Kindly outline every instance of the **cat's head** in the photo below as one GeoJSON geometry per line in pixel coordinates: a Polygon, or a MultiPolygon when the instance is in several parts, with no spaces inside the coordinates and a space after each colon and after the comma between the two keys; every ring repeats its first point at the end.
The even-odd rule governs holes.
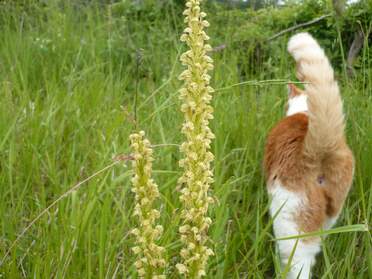
{"type": "Polygon", "coordinates": [[[288,85],[288,99],[286,109],[286,115],[289,116],[301,112],[306,113],[308,110],[307,100],[307,96],[304,91],[300,89],[290,82],[288,85]]]}

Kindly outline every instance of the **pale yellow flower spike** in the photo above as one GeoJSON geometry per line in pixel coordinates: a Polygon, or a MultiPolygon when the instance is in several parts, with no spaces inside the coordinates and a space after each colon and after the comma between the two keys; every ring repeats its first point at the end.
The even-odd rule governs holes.
{"type": "Polygon", "coordinates": [[[180,198],[183,205],[181,215],[183,223],[179,229],[183,246],[180,253],[183,262],[176,265],[179,272],[188,278],[199,278],[206,275],[206,265],[209,256],[213,255],[212,250],[207,247],[208,236],[207,232],[212,221],[207,215],[209,205],[213,200],[208,194],[209,188],[213,180],[213,174],[211,170],[211,163],[214,158],[213,154],[209,151],[211,142],[214,136],[209,127],[209,120],[213,118],[213,110],[210,104],[213,88],[209,86],[210,78],[208,71],[213,69],[213,61],[207,54],[212,48],[206,42],[209,38],[203,29],[210,24],[204,19],[206,14],[200,10],[200,0],[189,0],[184,11],[186,27],[180,39],[188,44],[189,50],[182,54],[180,60],[188,68],[181,73],[179,78],[184,81],[184,86],[180,91],[180,98],[183,102],[180,110],[184,113],[185,121],[181,130],[188,140],[181,145],[181,151],[185,156],[180,162],[180,166],[185,170],[178,183],[183,185],[180,198]]]}
{"type": "Polygon", "coordinates": [[[152,151],[150,142],[144,138],[145,134],[142,130],[141,132],[130,135],[131,146],[133,150],[133,170],[134,174],[132,180],[132,190],[135,194],[135,202],[134,215],[138,222],[138,228],[131,230],[136,237],[136,246],[131,249],[137,256],[136,266],[139,278],[151,278],[165,279],[164,270],[166,263],[163,257],[164,252],[164,248],[155,243],[161,235],[163,230],[162,226],[155,224],[160,215],[159,211],[153,208],[154,202],[159,197],[159,192],[157,186],[151,177],[152,171],[152,151]]]}

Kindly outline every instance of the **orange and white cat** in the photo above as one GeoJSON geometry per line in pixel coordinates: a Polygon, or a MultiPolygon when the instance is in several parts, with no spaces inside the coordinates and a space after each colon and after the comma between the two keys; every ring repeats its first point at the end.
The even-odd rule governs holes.
{"type": "MultiPolygon", "coordinates": [[[[299,80],[305,83],[303,91],[291,84],[289,86],[289,96],[286,116],[270,131],[265,148],[264,165],[267,182],[267,188],[271,198],[270,214],[274,218],[273,226],[276,239],[330,228],[334,225],[339,215],[352,183],[354,164],[353,155],[346,142],[344,134],[344,117],[341,98],[338,85],[334,78],[333,69],[323,50],[309,33],[300,33],[293,36],[288,43],[288,50],[295,60],[297,65],[297,76],[299,80]]],[[[288,263],[292,251],[294,251],[290,271],[287,278],[296,278],[307,279],[311,277],[311,269],[315,262],[315,256],[320,250],[320,237],[300,238],[296,247],[296,239],[286,240],[278,240],[277,244],[283,266],[288,263]]]]}

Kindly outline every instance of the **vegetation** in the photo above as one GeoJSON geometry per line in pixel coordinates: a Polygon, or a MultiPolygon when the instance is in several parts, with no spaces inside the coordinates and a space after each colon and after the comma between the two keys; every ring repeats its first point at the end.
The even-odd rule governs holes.
{"type": "Polygon", "coordinates": [[[180,199],[182,203],[181,215],[182,223],[179,229],[180,237],[183,247],[180,252],[182,260],[176,266],[180,273],[187,278],[200,278],[206,275],[206,266],[209,256],[213,256],[213,251],[208,247],[209,241],[208,233],[212,220],[208,215],[209,204],[215,202],[210,195],[210,187],[213,182],[212,164],[215,156],[210,151],[214,135],[209,126],[210,121],[213,117],[213,108],[210,104],[214,90],[210,85],[211,77],[209,73],[213,68],[213,60],[207,54],[213,49],[208,43],[209,37],[205,31],[209,24],[206,18],[206,13],[201,10],[202,0],[187,0],[184,12],[186,27],[180,39],[187,44],[189,49],[180,56],[180,60],[186,69],[179,75],[179,79],[184,81],[183,87],[179,91],[179,97],[182,101],[181,110],[184,114],[184,121],[181,131],[185,136],[185,140],[180,146],[180,150],[183,154],[183,158],[178,163],[184,170],[178,181],[181,191],[180,199]]]}
{"type": "Polygon", "coordinates": [[[139,277],[144,278],[164,279],[165,275],[163,274],[166,263],[162,256],[164,252],[164,247],[159,246],[155,243],[160,237],[164,228],[160,225],[156,225],[156,221],[160,216],[160,212],[152,207],[155,199],[159,197],[158,187],[151,177],[152,167],[152,151],[150,142],[144,138],[145,132],[141,131],[130,135],[131,145],[133,151],[132,155],[134,175],[132,179],[133,186],[132,190],[135,194],[135,205],[133,217],[138,218],[138,226],[131,231],[136,237],[136,245],[131,250],[139,256],[135,264],[139,277]]]}
{"type": "MultiPolygon", "coordinates": [[[[182,223],[180,211],[182,207],[177,179],[181,176],[179,144],[184,140],[180,132],[183,121],[178,90],[183,86],[177,77],[184,70],[178,58],[187,49],[179,40],[184,26],[181,1],[124,1],[111,4],[95,1],[57,1],[1,1],[0,6],[0,93],[0,274],[5,278],[123,278],[136,277],[135,257],[136,236],[130,233],[138,222],[134,216],[135,198],[131,190],[132,170],[126,168],[127,160],[116,160],[131,154],[129,135],[139,126],[152,143],[154,161],[152,174],[158,185],[160,196],[152,203],[161,213],[156,223],[164,226],[158,245],[165,248],[166,277],[180,278],[175,265],[181,261],[180,252],[183,246],[178,228],[182,223]],[[25,231],[35,217],[61,196],[60,200],[25,231]],[[108,165],[109,167],[78,187],[70,188],[108,165]]],[[[215,136],[211,149],[215,156],[213,194],[217,202],[208,207],[211,220],[208,245],[215,253],[208,259],[207,278],[274,278],[279,269],[268,211],[268,201],[261,167],[263,146],[268,131],[283,114],[287,80],[294,80],[294,65],[285,48],[290,31],[269,41],[272,36],[289,27],[329,14],[327,18],[300,30],[308,30],[318,38],[335,66],[342,90],[347,118],[347,137],[355,155],[356,165],[354,185],[338,223],[347,227],[327,237],[314,272],[316,278],[372,278],[372,240],[370,231],[351,231],[355,224],[371,224],[372,218],[372,118],[372,51],[368,34],[371,29],[371,4],[367,0],[346,8],[341,18],[335,16],[331,3],[313,0],[283,6],[279,8],[268,7],[256,11],[228,9],[213,2],[205,7],[211,27],[207,30],[211,45],[216,48],[210,52],[214,65],[211,83],[215,89],[212,104],[215,110],[211,128],[215,136]],[[346,56],[354,37],[355,27],[361,27],[365,35],[363,47],[354,63],[355,75],[351,77],[346,74],[346,56]]]]}

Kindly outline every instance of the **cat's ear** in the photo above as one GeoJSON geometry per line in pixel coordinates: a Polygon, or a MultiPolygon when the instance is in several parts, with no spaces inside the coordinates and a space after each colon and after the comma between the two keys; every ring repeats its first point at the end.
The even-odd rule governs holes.
{"type": "Polygon", "coordinates": [[[304,92],[304,91],[295,86],[293,83],[288,83],[288,97],[291,98],[298,96],[305,93],[304,92]]]}

